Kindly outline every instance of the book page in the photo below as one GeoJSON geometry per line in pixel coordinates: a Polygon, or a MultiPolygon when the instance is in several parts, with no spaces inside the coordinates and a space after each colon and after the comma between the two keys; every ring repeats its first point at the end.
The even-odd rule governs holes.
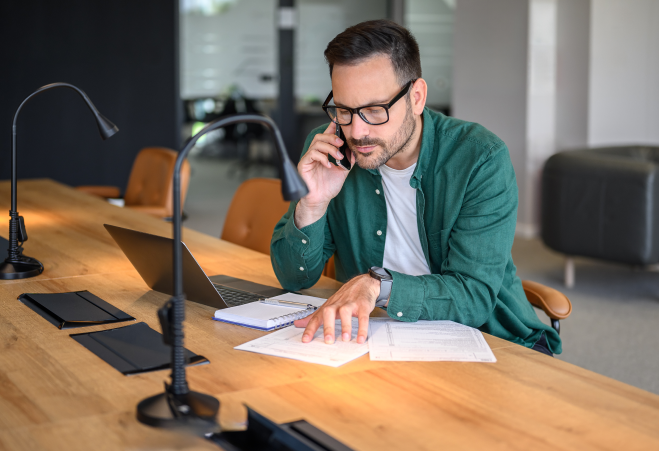
{"type": "MultiPolygon", "coordinates": [[[[301,341],[304,328],[298,328],[291,326],[274,332],[234,348],[234,349],[259,353],[269,355],[325,365],[334,367],[338,367],[367,353],[369,349],[368,342],[357,344],[356,339],[358,327],[357,318],[352,318],[352,336],[350,342],[343,342],[340,338],[332,344],[326,344],[324,340],[323,327],[319,328],[311,342],[305,344],[301,341]]],[[[341,325],[340,320],[336,320],[336,330],[340,331],[341,325]]]]}
{"type": "Polygon", "coordinates": [[[392,361],[452,361],[475,362],[496,362],[496,358],[479,330],[450,321],[420,321],[413,323],[396,321],[388,318],[371,318],[369,326],[369,351],[371,360],[392,361]]]}

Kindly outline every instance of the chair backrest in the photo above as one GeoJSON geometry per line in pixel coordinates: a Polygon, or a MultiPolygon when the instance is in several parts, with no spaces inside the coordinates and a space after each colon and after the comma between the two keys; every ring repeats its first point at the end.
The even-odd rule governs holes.
{"type": "Polygon", "coordinates": [[[281,183],[280,179],[260,178],[253,178],[242,183],[234,195],[226,217],[221,239],[234,243],[265,254],[270,254],[270,243],[275,225],[287,211],[290,203],[282,199],[281,190],[281,183]]]}
{"type": "MultiPolygon", "coordinates": [[[[162,217],[173,217],[173,172],[178,153],[171,149],[159,147],[148,147],[141,150],[138,154],[133,165],[124,197],[126,206],[135,206],[154,207],[154,209],[162,209],[162,217]]],[[[190,167],[187,159],[182,166],[181,175],[181,190],[182,208],[185,201],[190,177],[190,167]]]]}

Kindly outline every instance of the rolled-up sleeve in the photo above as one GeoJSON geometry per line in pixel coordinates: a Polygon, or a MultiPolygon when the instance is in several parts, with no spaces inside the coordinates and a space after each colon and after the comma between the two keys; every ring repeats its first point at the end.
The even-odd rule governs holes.
{"type": "MultiPolygon", "coordinates": [[[[277,224],[274,230],[271,242],[271,260],[275,274],[283,288],[291,291],[295,291],[313,286],[321,277],[325,263],[334,253],[335,247],[327,220],[327,212],[317,221],[301,229],[296,228],[294,217],[297,201],[291,203],[287,212],[277,224]]],[[[316,133],[322,132],[323,127],[319,127],[311,132],[307,138],[302,155],[307,151],[316,133]]]]}
{"type": "Polygon", "coordinates": [[[507,148],[503,145],[497,149],[491,150],[472,173],[465,191],[462,207],[452,227],[443,233],[437,245],[447,251],[442,262],[440,274],[412,276],[392,271],[393,285],[387,310],[390,317],[399,320],[412,322],[419,320],[451,320],[473,327],[479,327],[488,321],[494,309],[499,291],[502,285],[513,242],[516,222],[518,198],[517,186],[514,172],[507,148]]]}

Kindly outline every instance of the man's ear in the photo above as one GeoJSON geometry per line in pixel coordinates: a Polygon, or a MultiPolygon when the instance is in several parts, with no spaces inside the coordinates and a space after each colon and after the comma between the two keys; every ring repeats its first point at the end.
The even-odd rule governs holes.
{"type": "Polygon", "coordinates": [[[427,84],[423,78],[418,78],[410,88],[413,112],[416,115],[421,115],[425,106],[427,99],[427,84]]]}

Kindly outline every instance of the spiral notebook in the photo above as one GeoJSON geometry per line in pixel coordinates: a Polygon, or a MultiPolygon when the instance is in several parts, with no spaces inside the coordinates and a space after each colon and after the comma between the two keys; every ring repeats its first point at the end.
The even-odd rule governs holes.
{"type": "Polygon", "coordinates": [[[300,295],[293,293],[289,293],[267,299],[269,301],[291,301],[310,306],[311,307],[286,305],[275,305],[258,301],[245,304],[233,307],[217,310],[214,315],[214,320],[256,329],[261,330],[270,331],[291,325],[296,320],[301,319],[311,314],[327,300],[325,299],[309,296],[300,295]]]}

